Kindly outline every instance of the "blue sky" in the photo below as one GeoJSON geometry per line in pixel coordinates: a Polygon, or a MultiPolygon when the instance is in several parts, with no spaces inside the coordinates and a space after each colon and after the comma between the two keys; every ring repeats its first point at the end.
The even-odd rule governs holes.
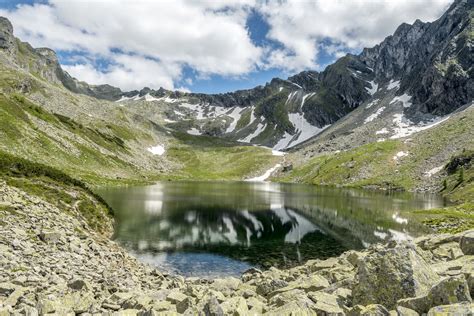
{"type": "Polygon", "coordinates": [[[104,0],[99,1],[87,0],[0,0],[0,14],[12,20],[16,36],[36,47],[48,47],[55,50],[64,69],[79,79],[94,84],[108,83],[126,90],[139,89],[145,86],[156,88],[162,87],[196,92],[217,93],[249,88],[266,83],[274,77],[285,78],[303,70],[323,70],[325,66],[347,53],[357,53],[364,47],[372,46],[391,34],[401,22],[411,23],[418,18],[424,21],[432,21],[440,16],[453,0],[339,0],[291,1],[233,0],[164,0],[160,1],[104,0]]]}

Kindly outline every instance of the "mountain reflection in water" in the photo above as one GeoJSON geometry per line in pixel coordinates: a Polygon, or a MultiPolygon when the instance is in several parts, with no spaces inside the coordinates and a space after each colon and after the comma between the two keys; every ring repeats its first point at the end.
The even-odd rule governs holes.
{"type": "Polygon", "coordinates": [[[359,249],[381,240],[410,238],[423,229],[420,225],[402,216],[402,212],[412,209],[421,209],[444,206],[444,200],[434,195],[416,195],[405,193],[390,193],[289,184],[234,182],[164,182],[142,187],[103,188],[97,191],[116,210],[116,226],[115,239],[141,260],[158,266],[163,269],[188,275],[222,275],[237,274],[251,266],[291,266],[306,260],[337,255],[348,249],[359,249]]]}

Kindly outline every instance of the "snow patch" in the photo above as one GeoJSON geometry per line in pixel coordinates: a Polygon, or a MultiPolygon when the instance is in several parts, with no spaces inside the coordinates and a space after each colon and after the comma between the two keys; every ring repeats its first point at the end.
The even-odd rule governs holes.
{"type": "Polygon", "coordinates": [[[225,133],[230,133],[234,131],[241,116],[241,111],[242,113],[243,109],[238,107],[235,107],[233,110],[226,114],[228,116],[232,118],[232,121],[228,128],[226,129],[225,133]]]}
{"type": "Polygon", "coordinates": [[[280,93],[283,89],[283,87],[279,87],[279,91],[280,93]]]}
{"type": "Polygon", "coordinates": [[[423,130],[425,130],[435,126],[447,120],[450,117],[448,116],[437,120],[431,121],[431,124],[421,123],[423,124],[416,125],[408,119],[405,118],[403,114],[395,114],[394,116],[393,123],[395,123],[395,127],[394,130],[395,134],[390,137],[392,139],[396,139],[406,137],[423,130]]]}
{"type": "Polygon", "coordinates": [[[254,182],[263,182],[268,178],[269,178],[274,171],[281,167],[281,165],[280,164],[276,164],[275,166],[266,171],[265,172],[263,175],[245,180],[245,181],[254,182]]]}
{"type": "Polygon", "coordinates": [[[194,135],[202,135],[202,134],[198,129],[193,127],[194,128],[192,128],[186,132],[189,134],[194,135]]]}
{"type": "MultiPolygon", "coordinates": [[[[252,139],[256,137],[262,132],[263,132],[267,125],[259,122],[255,131],[244,138],[243,139],[239,139],[239,141],[243,142],[247,142],[247,143],[251,142],[252,139]]],[[[261,117],[261,121],[262,120],[265,118],[261,117]]]]}
{"type": "Polygon", "coordinates": [[[408,156],[408,152],[405,152],[401,151],[397,153],[393,158],[393,160],[397,161],[399,159],[403,157],[404,157],[408,156]]]}
{"type": "Polygon", "coordinates": [[[158,155],[160,156],[164,154],[165,153],[165,149],[163,145],[158,145],[156,146],[155,146],[147,148],[148,151],[154,155],[158,155]]]}
{"type": "Polygon", "coordinates": [[[441,171],[443,168],[443,166],[438,166],[440,167],[436,167],[426,172],[425,171],[425,176],[429,178],[434,175],[441,171]]]}
{"type": "Polygon", "coordinates": [[[164,121],[167,123],[175,123],[176,121],[165,118],[164,121]]]}
{"type": "Polygon", "coordinates": [[[371,85],[371,88],[367,88],[367,87],[365,88],[368,92],[370,95],[374,95],[378,90],[378,84],[373,81],[369,81],[371,82],[367,82],[371,85]]]}
{"type": "Polygon", "coordinates": [[[156,98],[152,96],[148,93],[144,96],[145,100],[145,101],[149,102],[154,101],[159,101],[162,99],[160,98],[156,98]]]}
{"type": "Polygon", "coordinates": [[[306,99],[310,98],[314,95],[315,95],[314,91],[313,93],[306,94],[302,97],[301,106],[299,107],[303,107],[304,104],[306,99]]]}
{"type": "Polygon", "coordinates": [[[283,136],[277,143],[273,148],[276,150],[278,150],[283,149],[288,147],[294,136],[286,132],[285,132],[283,136]]]}
{"type": "Polygon", "coordinates": [[[366,109],[368,109],[372,107],[372,106],[377,104],[379,101],[379,99],[376,99],[372,101],[368,104],[367,103],[366,109]]]}
{"type": "Polygon", "coordinates": [[[280,151],[276,150],[272,150],[272,155],[275,156],[283,156],[287,153],[280,151]]]}
{"type": "Polygon", "coordinates": [[[114,101],[116,102],[120,102],[130,100],[136,100],[136,98],[140,98],[139,97],[138,93],[137,95],[130,97],[128,97],[122,96],[121,99],[114,101]]]}
{"type": "Polygon", "coordinates": [[[400,81],[396,81],[390,80],[390,81],[387,87],[388,90],[393,90],[391,89],[397,88],[397,90],[400,86],[400,81]]]}
{"type": "Polygon", "coordinates": [[[297,87],[301,89],[303,89],[303,87],[291,81],[287,81],[289,82],[297,87]]]}
{"type": "Polygon", "coordinates": [[[409,102],[411,100],[411,96],[405,93],[406,94],[402,94],[404,95],[394,97],[390,103],[391,104],[395,103],[399,101],[402,102],[404,108],[409,108],[412,104],[413,103],[409,102]]]}
{"type": "Polygon", "coordinates": [[[298,92],[299,91],[294,91],[289,94],[285,103],[286,104],[291,101],[291,100],[298,92]]]}
{"type": "Polygon", "coordinates": [[[364,124],[371,122],[375,119],[384,111],[385,107],[386,106],[383,106],[381,107],[374,113],[370,115],[364,120],[364,124]]]}
{"type": "Polygon", "coordinates": [[[296,130],[297,138],[292,141],[291,144],[293,146],[302,142],[318,134],[330,125],[324,126],[326,127],[321,128],[314,126],[308,122],[302,113],[289,113],[288,116],[290,121],[296,130]]]}
{"type": "Polygon", "coordinates": [[[374,134],[378,135],[383,134],[387,134],[390,132],[386,129],[388,128],[383,128],[383,129],[376,131],[377,132],[374,134]]]}

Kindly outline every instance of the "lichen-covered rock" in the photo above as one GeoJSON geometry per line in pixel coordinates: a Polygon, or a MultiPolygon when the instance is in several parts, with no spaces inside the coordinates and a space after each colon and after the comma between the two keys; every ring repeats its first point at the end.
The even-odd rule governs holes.
{"type": "Polygon", "coordinates": [[[471,302],[472,300],[469,292],[469,288],[464,276],[446,277],[433,286],[427,294],[412,298],[401,299],[398,303],[400,305],[414,310],[420,314],[428,312],[431,307],[440,305],[453,304],[461,302],[471,302]]]}
{"type": "Polygon", "coordinates": [[[469,231],[463,234],[460,241],[460,245],[462,252],[466,255],[474,255],[474,229],[473,231],[469,231]]]}
{"type": "Polygon", "coordinates": [[[277,290],[288,286],[288,282],[285,281],[280,279],[271,279],[269,280],[264,280],[258,283],[256,289],[256,290],[259,295],[266,296],[271,293],[277,290]]]}
{"type": "Polygon", "coordinates": [[[353,289],[353,304],[358,305],[381,304],[391,309],[395,307],[399,299],[421,295],[427,292],[431,286],[440,279],[432,270],[422,257],[418,255],[414,247],[407,244],[403,244],[392,248],[374,252],[366,256],[364,261],[359,264],[356,277],[357,283],[353,289]]]}
{"type": "Polygon", "coordinates": [[[299,289],[293,289],[291,290],[285,291],[275,295],[268,300],[268,305],[272,307],[277,307],[285,305],[291,302],[298,302],[302,306],[308,306],[314,305],[312,300],[308,297],[304,291],[299,289]]]}
{"type": "Polygon", "coordinates": [[[451,315],[456,316],[454,315],[470,316],[474,315],[474,303],[465,302],[464,303],[454,304],[450,305],[438,306],[431,308],[428,313],[427,316],[442,316],[451,315]]]}
{"type": "Polygon", "coordinates": [[[378,304],[369,304],[371,305],[364,306],[358,305],[353,308],[348,312],[348,316],[389,316],[390,314],[388,310],[383,306],[378,304]]]}
{"type": "Polygon", "coordinates": [[[344,311],[336,296],[322,292],[313,292],[308,294],[308,297],[316,304],[311,308],[319,314],[326,315],[343,315],[344,311]]]}
{"type": "Polygon", "coordinates": [[[206,303],[204,307],[203,311],[206,316],[223,316],[224,314],[224,312],[218,301],[216,297],[211,297],[206,303]]]}
{"type": "Polygon", "coordinates": [[[234,297],[225,301],[221,304],[222,310],[223,310],[225,315],[231,315],[240,316],[247,315],[248,313],[248,307],[245,299],[241,297],[234,297]]]}
{"type": "Polygon", "coordinates": [[[396,312],[398,316],[419,316],[419,314],[415,311],[406,307],[400,306],[399,305],[396,309],[396,312]]]}

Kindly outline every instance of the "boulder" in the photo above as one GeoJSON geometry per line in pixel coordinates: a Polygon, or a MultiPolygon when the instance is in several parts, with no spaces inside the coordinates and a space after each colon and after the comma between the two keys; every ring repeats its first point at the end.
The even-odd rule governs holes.
{"type": "Polygon", "coordinates": [[[51,231],[42,231],[39,235],[39,237],[43,242],[48,243],[57,243],[60,239],[61,235],[57,232],[51,231]]]}
{"type": "Polygon", "coordinates": [[[291,302],[299,302],[301,306],[308,306],[315,305],[311,299],[310,300],[304,291],[299,289],[291,289],[293,290],[286,291],[275,295],[269,299],[268,304],[273,307],[279,307],[287,304],[291,302]]]}
{"type": "Polygon", "coordinates": [[[226,296],[230,296],[231,295],[238,289],[242,282],[238,279],[233,277],[226,277],[228,278],[217,279],[212,283],[210,287],[214,290],[222,293],[226,296]]]}
{"type": "Polygon", "coordinates": [[[353,305],[358,305],[381,304],[390,309],[395,308],[397,301],[404,298],[417,296],[425,294],[439,279],[422,257],[417,253],[416,248],[409,244],[400,244],[393,248],[381,249],[367,255],[364,260],[359,263],[356,278],[356,284],[352,290],[353,300],[353,305]]]}
{"type": "Polygon", "coordinates": [[[307,305],[300,302],[290,302],[284,305],[270,310],[265,313],[264,315],[278,316],[283,315],[311,315],[311,309],[307,305]]]}
{"type": "Polygon", "coordinates": [[[336,296],[327,293],[321,292],[313,292],[308,294],[308,296],[315,304],[312,309],[316,311],[318,314],[327,315],[344,315],[344,311],[340,305],[336,296]]]}
{"type": "Polygon", "coordinates": [[[463,234],[460,241],[460,247],[462,251],[465,255],[474,255],[474,229],[463,234]]]}
{"type": "Polygon", "coordinates": [[[474,303],[465,302],[461,303],[448,305],[437,306],[430,309],[427,315],[428,316],[435,316],[454,315],[473,316],[474,314],[474,303]]]}
{"type": "Polygon", "coordinates": [[[388,310],[382,305],[378,304],[372,304],[365,307],[361,314],[363,316],[388,316],[390,315],[388,310]]]}
{"type": "Polygon", "coordinates": [[[18,287],[9,295],[7,299],[3,301],[3,305],[6,306],[15,306],[20,298],[25,294],[26,290],[25,288],[19,287],[18,287]]]}
{"type": "Polygon", "coordinates": [[[456,242],[452,241],[454,242],[450,242],[443,244],[442,244],[438,247],[432,250],[434,257],[438,259],[451,260],[457,259],[463,255],[463,253],[460,247],[460,242],[456,242]]]}
{"type": "Polygon", "coordinates": [[[264,296],[266,296],[271,293],[277,290],[288,286],[288,282],[285,281],[280,279],[275,279],[267,280],[265,279],[257,284],[256,290],[257,294],[264,296]]]}
{"type": "Polygon", "coordinates": [[[245,299],[241,297],[232,297],[221,304],[222,309],[225,315],[231,315],[240,316],[247,315],[248,313],[248,307],[245,299]]]}
{"type": "Polygon", "coordinates": [[[178,290],[173,290],[167,295],[166,300],[176,305],[179,304],[188,298],[187,295],[186,295],[182,293],[178,290]]]}
{"type": "Polygon", "coordinates": [[[325,288],[329,287],[329,283],[324,277],[314,274],[308,276],[304,276],[300,278],[295,281],[291,282],[286,286],[278,289],[268,294],[269,298],[277,294],[295,289],[300,289],[306,292],[311,292],[318,291],[325,288]]]}
{"type": "Polygon", "coordinates": [[[203,310],[204,315],[209,316],[222,316],[224,315],[224,311],[215,297],[211,297],[206,303],[203,310]]]}
{"type": "Polygon", "coordinates": [[[411,309],[402,306],[398,306],[396,310],[398,316],[419,316],[419,314],[415,311],[411,309]]]}
{"type": "Polygon", "coordinates": [[[471,302],[472,300],[469,291],[468,285],[463,275],[459,276],[444,278],[431,288],[427,294],[411,298],[402,299],[398,301],[399,306],[407,307],[421,314],[428,312],[431,307],[440,305],[453,304],[460,302],[471,302]]]}
{"type": "Polygon", "coordinates": [[[80,279],[75,279],[68,283],[68,287],[74,290],[90,290],[92,289],[90,285],[87,281],[80,279]]]}

